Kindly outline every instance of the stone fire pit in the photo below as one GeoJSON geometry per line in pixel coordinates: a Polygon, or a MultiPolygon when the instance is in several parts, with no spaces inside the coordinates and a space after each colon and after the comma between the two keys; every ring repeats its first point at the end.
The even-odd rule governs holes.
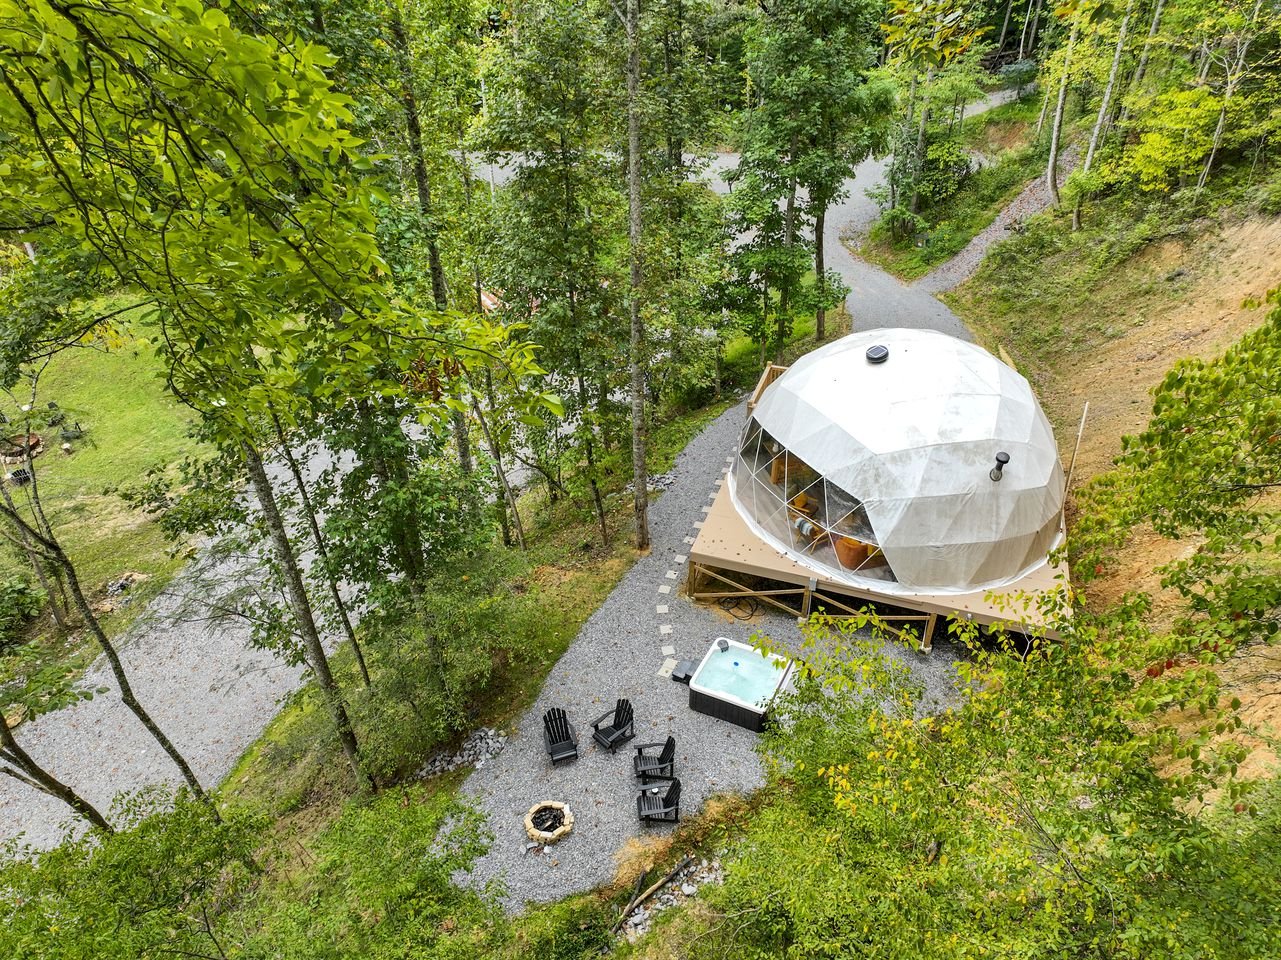
{"type": "Polygon", "coordinates": [[[43,439],[39,434],[29,433],[6,437],[0,437],[0,460],[8,464],[24,463],[29,456],[33,458],[43,452],[43,439]]]}
{"type": "Polygon", "coordinates": [[[554,843],[570,833],[574,823],[573,815],[566,804],[556,801],[542,801],[531,806],[524,820],[526,831],[532,841],[545,845],[554,843]]]}

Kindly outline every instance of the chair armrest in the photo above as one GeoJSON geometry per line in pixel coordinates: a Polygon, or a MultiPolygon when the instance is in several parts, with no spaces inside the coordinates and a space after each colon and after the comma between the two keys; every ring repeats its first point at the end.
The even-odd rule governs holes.
{"type": "Polygon", "coordinates": [[[642,774],[642,779],[646,781],[653,780],[658,780],[670,782],[675,781],[677,777],[670,775],[646,772],[647,773],[642,774]]]}
{"type": "Polygon", "coordinates": [[[592,721],[590,723],[594,730],[599,728],[599,727],[607,718],[612,717],[615,711],[614,709],[610,709],[599,717],[592,721]]]}
{"type": "Polygon", "coordinates": [[[665,741],[661,741],[657,742],[651,742],[635,744],[633,745],[635,750],[639,752],[646,748],[661,747],[665,746],[665,741]]]}

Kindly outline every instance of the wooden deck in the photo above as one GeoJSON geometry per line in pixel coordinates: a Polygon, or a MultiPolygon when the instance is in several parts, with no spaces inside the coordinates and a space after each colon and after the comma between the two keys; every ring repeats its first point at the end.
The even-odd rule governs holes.
{"type": "Polygon", "coordinates": [[[799,563],[758,537],[748,526],[732,503],[727,480],[722,486],[689,553],[690,573],[688,591],[693,599],[715,601],[734,597],[751,598],[805,618],[818,611],[837,616],[856,614],[867,603],[896,612],[881,614],[888,620],[923,624],[912,632],[927,650],[937,618],[959,615],[985,625],[1006,624],[1023,631],[1054,635],[1046,627],[1034,599],[1068,581],[1065,565],[1045,565],[1012,585],[996,590],[956,594],[892,593],[830,580],[816,570],[799,563]]]}

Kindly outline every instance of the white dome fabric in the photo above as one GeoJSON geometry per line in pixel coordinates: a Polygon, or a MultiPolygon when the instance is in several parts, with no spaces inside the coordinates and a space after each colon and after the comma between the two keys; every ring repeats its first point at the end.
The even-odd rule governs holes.
{"type": "Polygon", "coordinates": [[[892,593],[959,593],[1011,584],[1042,564],[1059,539],[1064,477],[1053,432],[1026,379],[980,347],[928,330],[880,329],[856,333],[804,356],[765,390],[745,431],[730,481],[736,507],[760,536],[828,578],[892,593]],[[1000,451],[1010,455],[999,482],[988,476],[1000,451]],[[873,344],[888,348],[888,360],[874,365],[865,356],[873,344]],[[860,544],[878,545],[868,560],[860,544]]]}

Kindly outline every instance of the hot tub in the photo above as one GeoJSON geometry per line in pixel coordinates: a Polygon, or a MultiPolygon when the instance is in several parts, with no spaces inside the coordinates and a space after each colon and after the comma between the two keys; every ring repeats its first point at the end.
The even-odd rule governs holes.
{"type": "Polygon", "coordinates": [[[764,728],[770,704],[787,679],[791,665],[787,658],[761,652],[746,644],[726,638],[719,638],[712,645],[691,678],[689,686],[689,706],[695,711],[725,720],[758,732],[764,728]]]}

